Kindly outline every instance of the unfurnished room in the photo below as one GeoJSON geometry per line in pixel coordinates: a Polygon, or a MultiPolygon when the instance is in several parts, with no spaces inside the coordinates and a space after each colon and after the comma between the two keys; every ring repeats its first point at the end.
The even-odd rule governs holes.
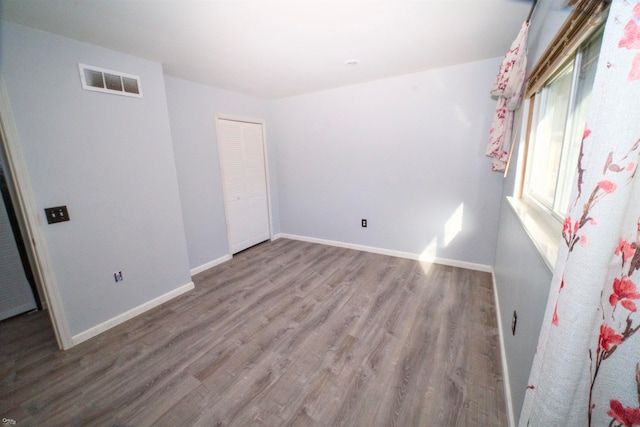
{"type": "Polygon", "coordinates": [[[640,221],[640,2],[636,0],[344,0],[0,0],[0,417],[3,426],[640,426],[640,221]]]}

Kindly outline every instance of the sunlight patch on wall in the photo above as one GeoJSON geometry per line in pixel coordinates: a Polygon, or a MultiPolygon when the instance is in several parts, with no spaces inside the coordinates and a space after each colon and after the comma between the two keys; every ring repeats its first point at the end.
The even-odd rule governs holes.
{"type": "Polygon", "coordinates": [[[461,125],[467,128],[471,126],[471,124],[472,124],[464,110],[458,105],[455,105],[454,109],[454,113],[461,125]]]}
{"type": "Polygon", "coordinates": [[[463,219],[464,203],[461,203],[449,218],[445,224],[444,235],[444,247],[448,246],[462,229],[463,219]]]}
{"type": "Polygon", "coordinates": [[[437,237],[434,237],[431,241],[422,252],[419,257],[419,259],[422,268],[425,273],[428,273],[432,266],[432,264],[436,258],[437,252],[437,237]]]}

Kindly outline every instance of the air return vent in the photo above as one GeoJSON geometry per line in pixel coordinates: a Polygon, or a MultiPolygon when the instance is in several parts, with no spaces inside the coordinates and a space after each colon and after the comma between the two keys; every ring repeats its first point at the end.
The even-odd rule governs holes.
{"type": "Polygon", "coordinates": [[[81,81],[83,89],[100,92],[142,98],[140,81],[140,77],[124,73],[87,65],[83,64],[78,64],[79,66],[81,81]]]}

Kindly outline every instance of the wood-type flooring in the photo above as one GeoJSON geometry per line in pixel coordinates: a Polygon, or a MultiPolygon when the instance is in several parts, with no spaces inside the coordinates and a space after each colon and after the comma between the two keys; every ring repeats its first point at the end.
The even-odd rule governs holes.
{"type": "Polygon", "coordinates": [[[195,289],[66,351],[58,351],[45,313],[25,314],[0,323],[0,418],[19,426],[488,426],[507,425],[491,274],[417,261],[279,238],[235,255],[232,260],[194,276],[195,289]]]}

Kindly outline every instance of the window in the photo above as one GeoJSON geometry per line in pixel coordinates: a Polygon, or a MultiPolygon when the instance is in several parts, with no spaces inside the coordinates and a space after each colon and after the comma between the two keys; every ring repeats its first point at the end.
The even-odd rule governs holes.
{"type": "Polygon", "coordinates": [[[574,54],[566,60],[533,96],[533,110],[523,191],[523,200],[534,204],[553,217],[562,221],[569,206],[569,198],[577,165],[590,97],[594,81],[598,57],[602,40],[602,28],[582,43],[574,54]]]}
{"type": "Polygon", "coordinates": [[[594,83],[604,24],[607,18],[609,2],[605,0],[569,0],[573,9],[529,74],[525,96],[529,101],[521,110],[527,116],[522,123],[524,144],[519,147],[515,195],[507,199],[545,264],[553,271],[557,257],[563,220],[571,202],[570,195],[576,173],[588,106],[594,83]]]}

